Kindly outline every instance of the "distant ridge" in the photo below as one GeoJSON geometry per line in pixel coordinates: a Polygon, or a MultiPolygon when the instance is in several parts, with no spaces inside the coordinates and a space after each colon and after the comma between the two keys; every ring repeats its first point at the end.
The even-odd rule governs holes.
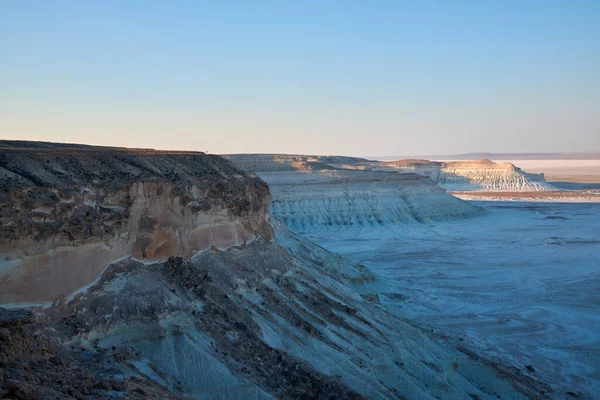
{"type": "Polygon", "coordinates": [[[477,152],[475,153],[466,153],[451,155],[434,155],[390,156],[371,157],[378,160],[420,159],[435,160],[478,160],[482,159],[503,160],[600,160],[600,152],[574,152],[552,153],[501,153],[477,152]]]}

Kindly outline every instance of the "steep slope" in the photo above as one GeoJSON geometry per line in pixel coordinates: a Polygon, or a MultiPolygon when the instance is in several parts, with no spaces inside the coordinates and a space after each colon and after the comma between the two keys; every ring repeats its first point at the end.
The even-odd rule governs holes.
{"type": "Polygon", "coordinates": [[[118,149],[84,148],[44,144],[21,144],[19,149],[3,150],[1,167],[11,179],[4,189],[0,304],[53,301],[34,312],[0,310],[0,396],[12,398],[223,398],[382,398],[455,399],[536,398],[548,388],[506,368],[481,360],[478,356],[387,312],[377,301],[376,290],[380,284],[364,267],[352,264],[287,230],[283,225],[274,230],[269,223],[269,189],[260,179],[237,169],[223,159],[198,153],[173,153],[118,149]],[[117,260],[106,265],[114,246],[122,240],[117,260]],[[85,246],[98,243],[98,252],[86,257],[85,246]],[[116,206],[119,224],[106,224],[116,206]],[[100,235],[93,234],[103,226],[115,226],[100,235]],[[72,190],[70,199],[61,191],[64,186],[72,190]],[[64,246],[69,248],[59,260],[55,258],[64,246]],[[84,278],[70,279],[82,269],[84,278]],[[49,284],[53,291],[42,291],[49,284]]]}
{"type": "Polygon", "coordinates": [[[398,173],[394,171],[370,171],[359,167],[364,160],[346,157],[326,157],[267,155],[234,155],[226,157],[239,167],[249,169],[255,172],[269,184],[273,200],[271,210],[273,216],[280,218],[292,229],[298,232],[414,222],[424,222],[469,216],[478,212],[477,208],[450,195],[433,183],[429,177],[413,173],[398,173]]]}
{"type": "Polygon", "coordinates": [[[447,399],[466,398],[496,399],[498,397],[516,399],[534,398],[544,386],[500,366],[483,362],[466,350],[459,350],[441,338],[387,312],[380,306],[359,295],[356,290],[367,293],[376,282],[369,272],[289,232],[283,227],[277,230],[277,243],[261,239],[239,248],[205,251],[190,260],[171,258],[164,262],[146,264],[128,258],[111,265],[94,285],[68,302],[57,302],[37,317],[37,321],[23,327],[23,322],[14,324],[10,331],[12,351],[29,349],[33,344],[16,341],[21,329],[38,334],[37,339],[51,344],[49,353],[37,355],[37,364],[25,375],[19,372],[21,358],[0,372],[0,381],[8,382],[9,394],[19,390],[27,398],[44,398],[35,396],[40,390],[67,391],[84,395],[124,398],[136,393],[158,392],[154,398],[177,397],[204,399],[331,398],[447,399]],[[55,385],[69,372],[54,371],[54,380],[48,379],[47,365],[77,365],[88,385],[77,380],[64,386],[55,385]],[[44,386],[31,387],[24,376],[39,380],[44,386]]]}

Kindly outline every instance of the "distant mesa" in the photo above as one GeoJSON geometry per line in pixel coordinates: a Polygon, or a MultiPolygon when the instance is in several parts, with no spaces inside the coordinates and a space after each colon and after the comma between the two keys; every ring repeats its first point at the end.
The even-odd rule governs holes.
{"type": "Polygon", "coordinates": [[[433,181],[430,176],[412,171],[401,171],[394,167],[361,158],[330,156],[262,154],[224,155],[237,166],[255,172],[269,185],[272,198],[271,213],[297,232],[412,223],[420,223],[466,217],[477,214],[480,209],[448,194],[433,181]]]}
{"type": "Polygon", "coordinates": [[[448,155],[424,155],[408,157],[406,156],[386,156],[374,157],[379,160],[394,160],[412,158],[417,158],[435,160],[478,160],[482,159],[503,160],[600,160],[600,152],[566,152],[544,153],[502,153],[480,152],[474,153],[467,153],[448,155]]]}
{"type": "Polygon", "coordinates": [[[310,171],[331,169],[346,170],[359,170],[375,172],[389,172],[414,173],[429,177],[441,187],[450,191],[541,191],[556,190],[553,186],[546,182],[543,174],[537,174],[527,173],[511,163],[496,163],[487,158],[477,160],[455,161],[432,161],[425,159],[407,159],[388,161],[375,161],[362,158],[337,156],[289,155],[277,154],[238,154],[234,155],[224,155],[239,167],[259,173],[291,171],[310,171]]]}
{"type": "Polygon", "coordinates": [[[496,163],[488,159],[479,160],[438,162],[423,160],[403,160],[387,162],[375,162],[376,168],[385,169],[395,169],[401,171],[410,171],[429,176],[442,187],[450,191],[542,191],[555,190],[555,188],[546,181],[543,174],[534,174],[525,172],[511,163],[496,163]]]}

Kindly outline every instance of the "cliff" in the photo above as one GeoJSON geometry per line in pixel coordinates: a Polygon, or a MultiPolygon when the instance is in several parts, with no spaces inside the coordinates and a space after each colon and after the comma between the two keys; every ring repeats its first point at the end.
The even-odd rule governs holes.
{"type": "Polygon", "coordinates": [[[480,211],[475,207],[446,193],[427,176],[414,173],[399,173],[391,169],[376,171],[366,165],[366,160],[347,157],[330,157],[279,155],[230,155],[226,157],[239,167],[251,170],[268,183],[271,189],[272,199],[271,212],[273,216],[280,218],[292,229],[298,232],[419,222],[423,223],[470,216],[480,211]]]}
{"type": "Polygon", "coordinates": [[[430,177],[432,181],[448,191],[541,191],[556,190],[553,186],[546,182],[543,174],[536,174],[528,173],[510,163],[498,163],[488,160],[440,162],[426,160],[412,159],[384,162],[352,157],[267,154],[239,154],[225,156],[234,162],[237,166],[248,170],[255,171],[269,181],[267,173],[300,172],[310,172],[315,170],[337,169],[379,172],[384,171],[391,172],[412,173],[430,177]]]}
{"type": "Polygon", "coordinates": [[[452,191],[475,191],[479,190],[492,191],[541,191],[554,190],[556,189],[546,182],[543,174],[536,174],[528,173],[510,163],[496,163],[489,160],[471,161],[435,162],[424,160],[405,160],[377,163],[374,167],[385,170],[390,169],[417,173],[428,176],[442,187],[452,191]]]}
{"type": "MultiPolygon", "coordinates": [[[[200,153],[179,153],[34,143],[8,143],[0,154],[2,173],[2,262],[0,269],[0,305],[13,307],[53,300],[30,311],[0,309],[0,397],[24,399],[71,398],[100,399],[196,399],[431,398],[532,398],[547,387],[506,367],[483,359],[447,339],[389,312],[377,297],[386,286],[366,269],[320,247],[269,218],[269,189],[262,180],[221,158],[200,153]]],[[[330,179],[317,174],[314,179],[330,179]]]]}
{"type": "Polygon", "coordinates": [[[249,242],[260,236],[272,239],[269,212],[269,191],[267,185],[257,177],[237,169],[221,157],[200,153],[118,149],[51,144],[23,143],[18,147],[0,147],[0,303],[45,302],[70,293],[93,282],[109,263],[128,256],[144,261],[164,260],[171,256],[189,257],[212,246],[223,249],[249,242]]]}

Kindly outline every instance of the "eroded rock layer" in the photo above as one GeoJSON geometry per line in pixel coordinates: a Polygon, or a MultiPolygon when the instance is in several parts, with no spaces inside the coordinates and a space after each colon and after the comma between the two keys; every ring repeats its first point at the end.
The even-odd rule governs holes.
{"type": "Polygon", "coordinates": [[[536,174],[528,173],[510,163],[496,163],[489,160],[469,161],[438,162],[423,160],[402,160],[391,162],[381,162],[376,164],[374,168],[387,169],[394,169],[409,172],[413,172],[429,176],[442,187],[452,191],[486,190],[493,191],[541,191],[554,190],[553,186],[546,182],[543,174],[536,174]]]}
{"type": "Polygon", "coordinates": [[[368,160],[360,158],[336,156],[273,155],[267,154],[243,154],[226,156],[238,166],[261,174],[277,172],[303,171],[307,172],[326,169],[349,169],[367,171],[393,171],[407,173],[414,173],[429,177],[442,188],[452,191],[533,191],[556,190],[546,182],[543,174],[536,174],[528,173],[510,163],[496,163],[489,160],[441,162],[424,160],[403,160],[388,162],[368,160]]]}
{"type": "Polygon", "coordinates": [[[197,153],[180,153],[88,147],[72,147],[65,145],[48,145],[44,148],[33,147],[2,148],[0,159],[0,303],[44,302],[72,292],[93,282],[109,263],[128,256],[147,261],[166,259],[171,256],[189,257],[212,246],[223,249],[253,241],[257,236],[272,237],[268,210],[269,194],[267,185],[257,177],[237,169],[220,157],[197,153]]]}
{"type": "Polygon", "coordinates": [[[361,164],[361,159],[345,157],[326,157],[267,155],[232,155],[227,157],[239,167],[252,170],[268,183],[271,189],[272,199],[271,211],[274,216],[280,218],[292,229],[299,232],[328,229],[335,229],[415,222],[424,222],[464,217],[478,213],[477,208],[448,194],[433,182],[429,177],[414,173],[399,173],[391,169],[387,170],[374,171],[361,164]]]}

